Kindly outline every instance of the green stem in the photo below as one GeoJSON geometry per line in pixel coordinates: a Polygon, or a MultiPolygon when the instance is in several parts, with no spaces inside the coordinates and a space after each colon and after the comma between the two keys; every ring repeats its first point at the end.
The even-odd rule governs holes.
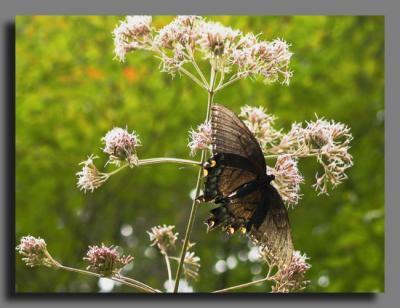
{"type": "Polygon", "coordinates": [[[108,173],[105,173],[105,175],[107,178],[117,173],[122,170],[128,166],[130,165],[127,163],[114,170],[108,173]]]}
{"type": "MultiPolygon", "coordinates": [[[[131,278],[125,277],[119,275],[118,277],[114,276],[110,277],[106,277],[110,279],[121,283],[134,288],[138,289],[142,291],[153,293],[160,293],[162,292],[149,286],[141,282],[131,278]],[[127,280],[129,281],[124,281],[127,280]]],[[[52,267],[82,274],[93,276],[100,278],[105,277],[99,274],[85,270],[83,270],[66,266],[63,265],[54,259],[48,251],[46,249],[45,254],[46,256],[52,266],[52,267]]]]}
{"type": "Polygon", "coordinates": [[[237,76],[229,80],[225,83],[221,85],[218,86],[215,90],[215,92],[219,91],[231,84],[244,77],[242,75],[238,75],[240,76],[237,76]]]}
{"type": "MultiPolygon", "coordinates": [[[[206,90],[208,89],[208,84],[203,83],[191,73],[187,70],[181,66],[180,66],[178,70],[186,75],[191,79],[197,84],[201,87],[206,90]]],[[[152,50],[161,55],[161,58],[159,59],[163,59],[163,57],[169,58],[162,50],[158,49],[156,49],[152,50]]]]}
{"type": "MultiPolygon", "coordinates": [[[[286,153],[283,155],[291,156],[299,158],[314,157],[318,156],[320,153],[303,154],[291,153],[286,153]]],[[[283,154],[278,154],[264,155],[264,158],[267,159],[272,158],[276,158],[284,154],[282,153],[283,154]]]]}
{"type": "Polygon", "coordinates": [[[163,293],[160,290],[153,288],[139,281],[132,278],[127,277],[119,275],[116,277],[125,281],[133,283],[148,289],[154,293],[163,293]]]}
{"type": "Polygon", "coordinates": [[[233,290],[244,288],[249,286],[261,283],[273,279],[273,276],[271,276],[272,271],[275,266],[275,265],[267,261],[268,267],[268,272],[266,276],[266,277],[263,278],[258,280],[242,284],[234,286],[227,288],[214,291],[211,293],[220,293],[227,292],[233,290]]]}
{"type": "MultiPolygon", "coordinates": [[[[197,199],[200,193],[202,174],[202,169],[200,169],[198,173],[197,181],[196,185],[195,196],[193,200],[190,214],[186,230],[184,241],[182,248],[179,262],[175,280],[174,293],[178,292],[181,273],[182,273],[184,261],[190,237],[194,222],[197,209],[197,199]]],[[[208,98],[206,120],[205,119],[206,124],[209,121],[211,112],[211,106],[213,102],[214,94],[215,94],[214,90],[216,71],[214,67],[212,67],[211,72],[210,83],[210,87],[208,91],[208,98]]],[[[205,163],[207,156],[207,150],[203,150],[201,157],[201,166],[205,163]]]]}
{"type": "Polygon", "coordinates": [[[167,268],[168,275],[168,279],[171,291],[173,288],[173,284],[172,277],[171,268],[168,255],[164,255],[165,260],[167,268]]]}
{"type": "Polygon", "coordinates": [[[221,293],[239,289],[264,282],[271,279],[269,278],[271,277],[267,277],[254,281],[242,284],[227,288],[214,291],[211,293],[221,293]]]}
{"type": "Polygon", "coordinates": [[[186,50],[187,50],[192,61],[192,63],[194,67],[199,75],[205,86],[209,87],[209,85],[203,73],[199,67],[195,59],[195,57],[193,51],[190,46],[186,46],[186,50]]]}
{"type": "MultiPolygon", "coordinates": [[[[141,166],[154,164],[169,163],[173,163],[186,165],[197,166],[201,166],[201,162],[191,160],[174,158],[166,157],[160,157],[162,158],[157,158],[143,159],[138,161],[138,166],[141,166]]],[[[126,163],[125,164],[114,170],[108,173],[104,173],[104,176],[107,178],[117,173],[125,168],[129,166],[129,165],[130,164],[126,163]]]]}
{"type": "Polygon", "coordinates": [[[197,166],[201,166],[201,162],[197,161],[190,160],[184,159],[173,158],[167,157],[162,157],[160,158],[155,158],[145,159],[139,160],[138,165],[145,165],[161,163],[172,163],[188,165],[197,166]]]}
{"type": "Polygon", "coordinates": [[[207,86],[204,84],[191,73],[189,71],[182,67],[180,67],[179,70],[180,71],[185,74],[197,84],[204,89],[207,89],[207,86]]]}
{"type": "MultiPolygon", "coordinates": [[[[105,277],[114,281],[116,281],[136,289],[149,293],[158,293],[157,291],[149,286],[144,287],[143,283],[138,284],[129,282],[119,278],[118,278],[114,276],[110,277],[105,277]]],[[[64,270],[78,273],[92,276],[100,278],[104,278],[102,275],[88,271],[69,267],[60,264],[56,267],[64,270]]]]}

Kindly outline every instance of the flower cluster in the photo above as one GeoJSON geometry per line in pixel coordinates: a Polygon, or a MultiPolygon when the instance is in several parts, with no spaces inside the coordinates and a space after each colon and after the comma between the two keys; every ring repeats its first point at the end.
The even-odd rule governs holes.
{"type": "Polygon", "coordinates": [[[272,293],[280,293],[297,292],[303,290],[310,281],[305,280],[305,273],[311,268],[310,264],[305,261],[309,258],[304,254],[302,255],[300,251],[296,251],[293,253],[292,262],[287,267],[279,271],[272,278],[275,284],[272,288],[272,293]]]}
{"type": "Polygon", "coordinates": [[[239,115],[243,120],[246,125],[249,129],[255,136],[259,142],[262,149],[266,150],[267,146],[273,146],[277,140],[281,137],[281,132],[276,130],[273,126],[274,126],[275,117],[266,113],[266,110],[262,107],[254,107],[246,105],[247,106],[242,107],[239,115]]]}
{"type": "Polygon", "coordinates": [[[128,256],[120,255],[116,248],[114,246],[106,247],[103,243],[101,247],[95,246],[89,246],[89,249],[86,255],[83,259],[89,262],[87,269],[108,277],[113,275],[119,273],[122,268],[126,265],[133,261],[133,257],[129,255],[128,256]]]}
{"type": "Polygon", "coordinates": [[[138,164],[138,159],[136,153],[136,147],[140,145],[140,141],[137,134],[135,132],[129,133],[127,129],[123,129],[118,127],[115,127],[106,134],[102,139],[104,146],[103,152],[109,155],[108,163],[114,164],[118,167],[122,161],[127,161],[131,167],[138,164]]]}
{"type": "Polygon", "coordinates": [[[151,28],[151,16],[129,16],[114,29],[115,54],[118,59],[124,62],[126,53],[138,49],[153,50],[161,60],[162,71],[175,75],[177,71],[181,70],[183,65],[190,62],[196,65],[195,55],[198,53],[222,74],[233,72],[230,81],[250,76],[260,76],[267,82],[279,81],[283,83],[288,84],[292,74],[288,67],[292,54],[289,50],[289,45],[281,39],[276,39],[271,42],[259,40],[259,36],[250,33],[245,35],[239,30],[224,26],[220,23],[208,21],[200,16],[178,16],[171,22],[158,31],[151,28]]]}
{"type": "Polygon", "coordinates": [[[202,150],[209,149],[211,148],[212,138],[212,131],[211,124],[209,123],[203,123],[203,124],[198,125],[197,130],[192,130],[188,133],[190,133],[190,140],[188,146],[190,148],[191,152],[191,156],[194,156],[198,150],[202,150]]]}
{"type": "Polygon", "coordinates": [[[221,59],[227,58],[231,58],[237,44],[237,40],[239,39],[242,34],[239,30],[233,30],[232,28],[224,26],[222,24],[214,22],[207,22],[202,19],[201,26],[199,29],[199,42],[200,48],[204,54],[205,58],[213,59],[213,58],[217,57],[221,59]]]}
{"type": "Polygon", "coordinates": [[[187,62],[192,61],[194,56],[193,54],[196,42],[198,38],[199,17],[195,16],[179,16],[170,23],[158,31],[153,40],[153,47],[154,51],[160,54],[162,71],[166,72],[174,76],[177,71],[187,62]]]}
{"type": "Polygon", "coordinates": [[[183,266],[184,273],[187,281],[190,278],[197,279],[199,270],[200,268],[200,257],[196,256],[194,252],[187,251],[185,255],[183,266]]]}
{"type": "Polygon", "coordinates": [[[353,138],[350,132],[350,128],[343,124],[332,121],[328,121],[322,118],[317,118],[317,121],[307,122],[305,127],[298,123],[294,123],[290,131],[282,137],[280,142],[276,147],[269,149],[270,153],[276,153],[278,154],[285,153],[297,158],[304,157],[315,156],[324,169],[323,175],[316,175],[316,182],[314,185],[315,189],[322,193],[328,194],[328,184],[331,184],[334,188],[346,178],[345,170],[353,165],[353,159],[351,155],[348,151],[350,148],[350,143],[353,138]]]}
{"type": "Polygon", "coordinates": [[[238,66],[240,75],[245,76],[250,76],[259,75],[263,77],[266,82],[273,82],[281,80],[282,83],[289,84],[292,73],[288,68],[292,54],[289,50],[289,45],[284,41],[280,39],[276,39],[271,42],[261,41],[260,43],[255,36],[251,34],[243,38],[241,48],[237,48],[234,52],[232,62],[238,66]]]}
{"type": "Polygon", "coordinates": [[[163,255],[167,255],[167,253],[170,248],[174,248],[177,239],[178,233],[174,233],[173,230],[176,227],[171,225],[170,226],[164,225],[162,226],[156,226],[151,228],[151,231],[146,231],[149,235],[151,241],[153,242],[152,245],[153,246],[157,245],[158,248],[163,255]]]}
{"type": "Polygon", "coordinates": [[[299,171],[297,165],[298,162],[289,155],[279,155],[274,168],[268,168],[268,173],[274,175],[275,179],[273,180],[272,185],[277,189],[283,200],[285,202],[290,206],[296,205],[301,197],[300,192],[300,184],[304,182],[304,180],[299,171]]]}
{"type": "Polygon", "coordinates": [[[99,157],[91,155],[87,159],[79,164],[83,165],[82,170],[76,173],[78,179],[77,186],[86,193],[88,191],[92,192],[103,184],[107,180],[107,176],[99,171],[94,164],[93,160],[99,157]]]}
{"type": "Polygon", "coordinates": [[[115,28],[113,32],[115,49],[114,51],[117,59],[121,61],[125,61],[125,55],[129,52],[138,49],[142,49],[149,48],[151,43],[151,30],[152,16],[127,16],[125,20],[120,22],[120,24],[115,28]]]}
{"type": "Polygon", "coordinates": [[[21,238],[20,243],[15,249],[23,256],[22,260],[27,264],[25,265],[32,267],[42,265],[50,267],[58,265],[51,257],[47,251],[46,244],[44,240],[40,238],[36,238],[28,235],[21,238]]]}

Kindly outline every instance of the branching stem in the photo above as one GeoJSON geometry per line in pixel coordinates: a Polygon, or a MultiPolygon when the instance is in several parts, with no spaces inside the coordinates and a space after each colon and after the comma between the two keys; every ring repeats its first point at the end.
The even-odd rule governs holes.
{"type": "MultiPolygon", "coordinates": [[[[114,281],[119,282],[126,285],[139,290],[149,293],[158,293],[162,292],[149,286],[134,279],[121,276],[117,276],[105,277],[114,281]]],[[[88,271],[70,267],[66,266],[63,265],[57,262],[56,268],[62,269],[67,271],[79,273],[100,278],[104,277],[104,276],[100,275],[100,274],[88,271]]]]}
{"type": "Polygon", "coordinates": [[[242,284],[227,288],[214,291],[211,293],[221,293],[228,292],[230,291],[239,289],[244,288],[257,284],[270,280],[270,277],[267,276],[267,277],[254,281],[242,284]]]}
{"type": "MultiPolygon", "coordinates": [[[[197,203],[196,199],[199,197],[201,185],[202,173],[202,169],[200,169],[198,174],[195,193],[195,196],[193,200],[190,214],[186,230],[184,241],[182,248],[181,253],[175,280],[174,293],[178,292],[179,286],[180,277],[183,269],[184,261],[190,237],[194,222],[197,209],[197,203]]],[[[207,123],[209,120],[211,112],[211,105],[212,105],[215,92],[214,93],[214,88],[216,77],[216,70],[214,66],[212,66],[211,71],[210,82],[210,86],[208,90],[208,98],[206,118],[205,122],[207,123]]],[[[203,165],[206,160],[207,156],[207,150],[203,150],[201,157],[201,165],[203,165]]]]}
{"type": "Polygon", "coordinates": [[[200,77],[204,85],[208,88],[209,88],[209,85],[203,73],[199,67],[195,59],[195,57],[192,49],[190,46],[186,46],[186,48],[188,52],[189,56],[192,61],[191,61],[193,65],[200,77]]]}
{"type": "Polygon", "coordinates": [[[181,66],[178,70],[186,75],[202,88],[207,90],[207,86],[203,83],[196,77],[190,72],[181,66]]]}

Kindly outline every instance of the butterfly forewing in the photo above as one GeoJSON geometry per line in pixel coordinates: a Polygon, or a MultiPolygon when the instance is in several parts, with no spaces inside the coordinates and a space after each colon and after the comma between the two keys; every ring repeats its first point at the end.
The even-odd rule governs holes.
{"type": "Polygon", "coordinates": [[[254,136],[247,127],[232,111],[221,105],[213,105],[212,108],[211,118],[213,145],[213,153],[232,153],[243,157],[249,160],[254,166],[258,174],[265,174],[266,168],[264,157],[260,147],[254,136]]]}

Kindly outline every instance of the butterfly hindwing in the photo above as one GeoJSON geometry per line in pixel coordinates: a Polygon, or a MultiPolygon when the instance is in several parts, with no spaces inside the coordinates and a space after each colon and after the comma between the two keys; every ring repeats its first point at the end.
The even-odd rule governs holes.
{"type": "Polygon", "coordinates": [[[204,173],[206,177],[205,186],[205,201],[209,201],[218,197],[222,198],[226,197],[239,188],[240,186],[253,180],[257,177],[255,173],[253,165],[249,164],[248,161],[239,156],[232,154],[225,154],[221,155],[217,154],[212,157],[204,168],[204,173]]]}
{"type": "Polygon", "coordinates": [[[268,255],[272,258],[280,265],[286,266],[290,263],[293,252],[293,246],[291,234],[291,229],[287,210],[277,190],[270,184],[265,192],[265,196],[262,201],[264,206],[268,208],[266,215],[260,225],[256,228],[251,229],[250,234],[250,238],[252,238],[256,244],[267,247],[268,255]]]}

